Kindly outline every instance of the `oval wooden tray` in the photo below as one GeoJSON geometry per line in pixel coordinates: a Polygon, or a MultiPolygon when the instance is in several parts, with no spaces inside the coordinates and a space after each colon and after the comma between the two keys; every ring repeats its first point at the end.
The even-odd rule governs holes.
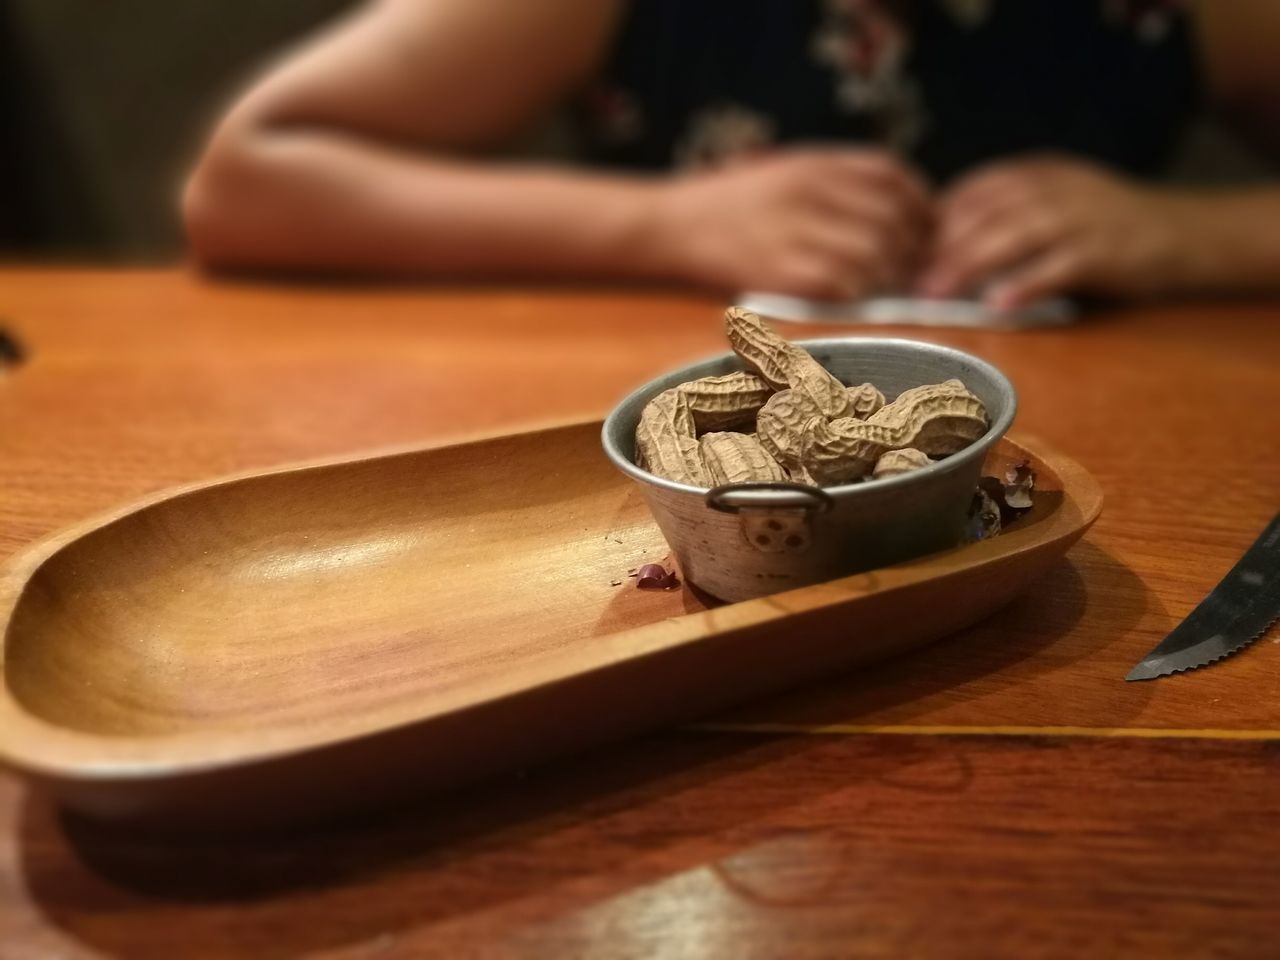
{"type": "Polygon", "coordinates": [[[0,758],[22,775],[83,813],[112,818],[139,817],[204,825],[288,821],[324,815],[414,789],[442,787],[660,724],[677,721],[939,638],[993,612],[1053,564],[1098,516],[1099,487],[1080,466],[1059,455],[1006,440],[993,452],[989,467],[1029,458],[1039,478],[1035,509],[1004,535],[981,544],[767,598],[717,607],[688,591],[640,592],[628,572],[667,553],[637,489],[605,460],[595,421],[367,458],[273,470],[168,492],[51,538],[9,561],[0,582],[4,685],[0,692],[0,758]]]}

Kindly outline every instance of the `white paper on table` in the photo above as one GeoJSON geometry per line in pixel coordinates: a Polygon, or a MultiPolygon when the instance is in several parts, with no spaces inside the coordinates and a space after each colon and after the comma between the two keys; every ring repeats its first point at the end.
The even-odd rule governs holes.
{"type": "Polygon", "coordinates": [[[749,290],[740,295],[736,304],[761,315],[780,321],[843,324],[877,324],[1018,329],[1067,325],[1075,321],[1077,312],[1073,303],[1066,299],[1046,299],[1012,312],[995,312],[978,300],[942,300],[906,297],[880,297],[844,302],[825,302],[749,290]]]}

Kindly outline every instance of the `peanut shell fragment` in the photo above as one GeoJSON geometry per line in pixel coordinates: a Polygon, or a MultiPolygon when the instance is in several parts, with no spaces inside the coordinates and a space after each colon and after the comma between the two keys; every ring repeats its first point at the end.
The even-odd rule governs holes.
{"type": "Polygon", "coordinates": [[[864,383],[857,386],[848,387],[846,391],[850,402],[849,416],[865,420],[880,410],[885,404],[885,398],[882,392],[871,383],[864,383]]]}
{"type": "Polygon", "coordinates": [[[768,453],[759,440],[749,435],[731,432],[717,432],[704,435],[700,442],[702,456],[710,482],[715,486],[734,483],[761,482],[785,482],[788,478],[782,466],[768,453]]]}
{"type": "Polygon", "coordinates": [[[958,451],[981,437],[988,425],[985,409],[978,398],[966,390],[958,379],[943,383],[910,389],[865,421],[844,418],[828,422],[818,418],[810,420],[803,429],[801,462],[810,475],[822,485],[850,482],[866,475],[885,452],[912,447],[929,456],[944,456],[958,451]]]}
{"type": "Polygon", "coordinates": [[[782,390],[769,398],[757,415],[757,435],[764,448],[788,471],[794,471],[800,468],[800,449],[804,426],[812,419],[823,417],[816,403],[808,396],[793,390],[782,390]]]}
{"type": "Polygon", "coordinates": [[[825,417],[834,419],[848,415],[850,400],[845,386],[802,348],[784,339],[767,326],[756,314],[739,307],[731,307],[725,314],[726,333],[731,346],[742,360],[777,390],[792,389],[811,397],[825,417]]]}
{"type": "Polygon", "coordinates": [[[675,388],[662,392],[648,403],[642,412],[636,432],[636,447],[638,464],[655,475],[677,482],[698,486],[707,486],[707,476],[696,437],[693,416],[686,398],[675,388]]]}
{"type": "Polygon", "coordinates": [[[885,453],[877,460],[872,470],[872,478],[879,479],[901,475],[928,466],[932,463],[929,457],[921,451],[913,448],[905,448],[900,450],[892,450],[885,453]]]}
{"type": "Polygon", "coordinates": [[[944,457],[962,450],[981,437],[987,430],[989,423],[985,407],[980,399],[968,390],[959,379],[951,379],[940,384],[924,385],[908,389],[870,417],[865,422],[913,432],[914,440],[894,447],[912,446],[930,457],[944,457]]]}
{"type": "Polygon", "coordinates": [[[773,393],[773,387],[757,375],[742,370],[722,376],[702,378],[679,385],[676,389],[685,399],[697,432],[724,431],[752,424],[758,412],[773,393]]]}

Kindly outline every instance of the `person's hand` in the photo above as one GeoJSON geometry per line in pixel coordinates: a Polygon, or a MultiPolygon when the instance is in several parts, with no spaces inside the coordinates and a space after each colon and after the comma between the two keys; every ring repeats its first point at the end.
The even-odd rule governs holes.
{"type": "Polygon", "coordinates": [[[659,212],[659,241],[676,274],[695,282],[733,291],[752,289],[819,299],[853,299],[904,285],[913,276],[928,236],[930,209],[926,188],[912,172],[886,152],[866,150],[814,149],[771,153],[746,159],[715,170],[678,177],[663,188],[659,212]]]}
{"type": "Polygon", "coordinates": [[[941,199],[938,210],[938,230],[929,263],[915,285],[919,294],[942,298],[979,293],[995,309],[1012,310],[1037,299],[1075,290],[1125,296],[1153,295],[1170,285],[1177,270],[1179,234],[1175,205],[1167,202],[1158,191],[1147,189],[1081,161],[1048,157],[1002,162],[985,167],[957,183],[941,199]]]}

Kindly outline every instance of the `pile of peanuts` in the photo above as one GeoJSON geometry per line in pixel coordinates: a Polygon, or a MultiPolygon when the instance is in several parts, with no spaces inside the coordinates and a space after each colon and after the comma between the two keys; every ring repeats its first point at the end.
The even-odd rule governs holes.
{"type": "Polygon", "coordinates": [[[989,423],[983,403],[958,380],[911,388],[889,403],[872,383],[846,387],[802,348],[778,336],[753,313],[734,306],[725,313],[728,341],[749,370],[691,381],[660,393],[646,405],[636,431],[636,463],[659,477],[703,488],[733,483],[790,481],[815,486],[830,486],[903,474],[963,449],[986,433],[989,423]]]}

